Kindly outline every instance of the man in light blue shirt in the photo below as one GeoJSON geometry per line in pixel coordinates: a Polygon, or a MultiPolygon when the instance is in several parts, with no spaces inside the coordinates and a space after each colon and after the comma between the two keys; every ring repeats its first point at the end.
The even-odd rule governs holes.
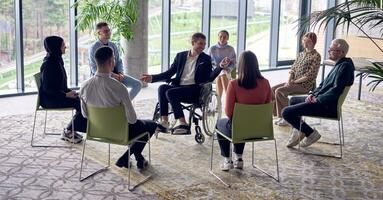
{"type": "Polygon", "coordinates": [[[95,57],[95,53],[97,49],[104,46],[108,46],[113,50],[115,58],[115,63],[112,74],[112,77],[122,83],[127,87],[131,89],[129,93],[131,100],[133,100],[137,94],[138,94],[142,87],[142,83],[138,80],[128,75],[124,75],[123,63],[119,55],[119,52],[117,47],[113,42],[109,41],[111,36],[111,30],[106,22],[101,22],[96,25],[96,29],[98,37],[98,40],[89,48],[88,53],[88,58],[92,77],[94,75],[95,75],[97,68],[95,57]]]}

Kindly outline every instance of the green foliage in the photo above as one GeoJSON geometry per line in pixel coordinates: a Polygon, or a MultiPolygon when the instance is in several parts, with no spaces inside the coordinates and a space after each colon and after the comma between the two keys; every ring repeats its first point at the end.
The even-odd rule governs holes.
{"type": "Polygon", "coordinates": [[[113,28],[115,28],[118,35],[122,35],[125,39],[129,40],[133,38],[132,26],[136,23],[138,15],[138,4],[137,0],[78,0],[73,6],[77,8],[79,13],[77,16],[78,23],[77,28],[82,31],[89,29],[94,29],[96,23],[103,21],[107,22],[113,28]]]}
{"type": "MultiPolygon", "coordinates": [[[[314,28],[321,27],[327,28],[332,20],[334,21],[335,27],[344,26],[348,33],[350,25],[352,25],[356,27],[376,46],[379,51],[383,53],[383,49],[362,29],[365,28],[371,28],[376,29],[382,32],[383,28],[383,19],[382,0],[352,0],[350,1],[346,1],[334,7],[321,11],[311,13],[310,17],[301,18],[302,25],[299,31],[302,32],[310,26],[314,28]]],[[[373,63],[374,67],[367,70],[364,74],[365,77],[369,77],[375,79],[370,82],[366,85],[371,86],[369,91],[374,91],[377,86],[383,81],[383,72],[382,65],[378,63],[373,63]]],[[[362,76],[361,72],[358,76],[362,76]]]]}

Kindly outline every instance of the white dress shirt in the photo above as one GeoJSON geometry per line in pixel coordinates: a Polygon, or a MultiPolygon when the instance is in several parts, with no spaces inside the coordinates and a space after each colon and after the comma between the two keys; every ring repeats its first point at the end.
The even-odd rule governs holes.
{"type": "Polygon", "coordinates": [[[80,92],[81,104],[81,108],[83,116],[87,118],[86,104],[91,106],[103,108],[114,107],[122,104],[124,107],[128,123],[133,124],[137,122],[137,117],[131,101],[129,95],[127,88],[123,84],[111,77],[111,73],[102,73],[96,72],[95,76],[92,77],[84,82],[81,86],[80,92]]]}

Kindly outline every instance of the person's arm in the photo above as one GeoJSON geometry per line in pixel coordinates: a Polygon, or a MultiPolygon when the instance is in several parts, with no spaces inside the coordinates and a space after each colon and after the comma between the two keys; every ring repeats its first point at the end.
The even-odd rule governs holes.
{"type": "Polygon", "coordinates": [[[168,80],[177,72],[177,68],[179,64],[179,60],[181,55],[179,52],[174,59],[174,60],[169,69],[166,71],[162,73],[158,74],[152,75],[152,79],[151,82],[154,83],[152,82],[164,81],[168,80]]]}
{"type": "Polygon", "coordinates": [[[323,93],[318,95],[316,98],[317,101],[321,103],[325,104],[329,102],[336,102],[346,86],[349,86],[347,85],[354,77],[354,68],[348,63],[343,63],[340,67],[336,75],[335,80],[333,85],[330,89],[323,93]]]}
{"type": "Polygon", "coordinates": [[[272,100],[272,91],[268,80],[266,79],[265,78],[266,84],[265,83],[266,87],[265,85],[266,89],[265,87],[266,94],[266,102],[264,103],[270,103],[272,100]]]}
{"type": "Polygon", "coordinates": [[[233,81],[230,81],[227,88],[226,100],[225,107],[225,112],[228,118],[231,119],[233,115],[235,103],[235,90],[234,86],[233,81]]]}
{"type": "Polygon", "coordinates": [[[124,85],[123,88],[119,92],[121,96],[122,103],[124,107],[127,120],[129,124],[133,124],[136,123],[137,119],[136,113],[133,106],[131,101],[130,98],[129,93],[126,89],[124,85]]]}
{"type": "Polygon", "coordinates": [[[119,54],[119,52],[117,46],[113,43],[110,44],[114,47],[112,48],[114,53],[115,59],[115,65],[114,67],[119,74],[123,74],[124,72],[123,63],[121,58],[119,54]]]}
{"type": "Polygon", "coordinates": [[[81,107],[81,112],[84,118],[87,118],[87,111],[86,107],[85,98],[84,93],[85,95],[84,89],[85,91],[84,86],[85,85],[82,85],[79,92],[79,96],[81,104],[80,103],[81,107]]]}
{"type": "Polygon", "coordinates": [[[234,48],[230,48],[232,49],[229,56],[228,57],[230,60],[230,64],[229,62],[228,68],[231,70],[235,68],[236,66],[236,54],[234,48]]]}
{"type": "Polygon", "coordinates": [[[97,46],[93,45],[88,49],[88,62],[90,67],[91,75],[94,75],[96,73],[97,69],[96,61],[95,60],[95,55],[96,47],[97,46]]]}

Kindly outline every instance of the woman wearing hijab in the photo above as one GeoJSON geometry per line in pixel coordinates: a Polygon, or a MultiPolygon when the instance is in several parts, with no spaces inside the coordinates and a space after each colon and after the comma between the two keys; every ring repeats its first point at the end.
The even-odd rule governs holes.
{"type": "Polygon", "coordinates": [[[75,132],[77,131],[82,132],[86,132],[87,120],[82,116],[81,112],[80,101],[76,92],[67,88],[67,77],[62,56],[65,52],[66,47],[63,38],[56,36],[50,36],[44,39],[44,47],[47,53],[40,68],[41,78],[40,94],[40,103],[43,108],[64,108],[73,107],[76,111],[74,117],[64,130],[61,139],[67,141],[75,143],[80,143],[82,140],[82,136],[75,132]],[[74,129],[75,133],[72,133],[72,123],[74,123],[74,129]]]}

